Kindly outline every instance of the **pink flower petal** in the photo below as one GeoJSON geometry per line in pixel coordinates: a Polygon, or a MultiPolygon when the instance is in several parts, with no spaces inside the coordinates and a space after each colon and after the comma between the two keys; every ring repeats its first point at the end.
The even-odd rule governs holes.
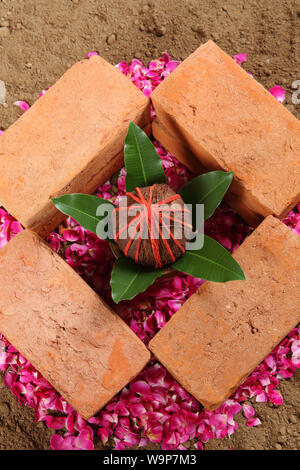
{"type": "Polygon", "coordinates": [[[19,107],[24,111],[27,111],[30,107],[28,103],[24,101],[15,101],[13,104],[19,107]]]}
{"type": "Polygon", "coordinates": [[[88,53],[88,58],[93,57],[91,56],[99,55],[98,52],[94,51],[88,53]]]}
{"type": "Polygon", "coordinates": [[[76,440],[76,445],[78,449],[85,450],[94,450],[93,437],[93,432],[91,428],[87,426],[87,428],[80,431],[79,435],[76,440]]]}
{"type": "Polygon", "coordinates": [[[97,432],[97,433],[101,440],[104,445],[105,445],[108,440],[109,436],[109,431],[107,429],[103,428],[99,428],[97,432]]]}
{"type": "Polygon", "coordinates": [[[283,103],[285,100],[285,95],[286,91],[281,87],[278,85],[276,85],[268,91],[281,103],[283,103]]]}
{"type": "Polygon", "coordinates": [[[146,382],[142,381],[136,381],[138,382],[133,382],[130,386],[130,387],[132,391],[142,395],[143,394],[148,393],[151,391],[150,387],[146,382]]]}
{"type": "Polygon", "coordinates": [[[256,395],[256,401],[259,402],[267,402],[268,400],[267,394],[263,391],[262,392],[256,395]]]}
{"type": "Polygon", "coordinates": [[[64,427],[66,422],[66,417],[54,417],[50,415],[46,416],[45,416],[43,420],[46,423],[47,427],[54,429],[60,429],[64,427]]]}
{"type": "Polygon", "coordinates": [[[245,404],[243,404],[243,411],[246,418],[252,418],[250,417],[254,416],[255,412],[254,408],[252,406],[245,404]]]}
{"type": "Polygon", "coordinates": [[[249,427],[257,426],[261,424],[261,422],[259,418],[251,418],[247,420],[246,425],[249,427]]]}
{"type": "Polygon", "coordinates": [[[64,439],[59,435],[53,435],[50,440],[50,446],[52,450],[61,450],[63,446],[64,439]]]}
{"type": "Polygon", "coordinates": [[[245,62],[247,61],[247,54],[245,53],[243,54],[238,54],[234,56],[234,59],[237,64],[240,65],[245,62]]]}

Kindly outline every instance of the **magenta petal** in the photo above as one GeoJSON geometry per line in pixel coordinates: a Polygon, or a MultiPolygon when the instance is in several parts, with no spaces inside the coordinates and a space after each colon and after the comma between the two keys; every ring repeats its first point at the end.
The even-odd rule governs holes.
{"type": "Polygon", "coordinates": [[[50,445],[51,449],[56,450],[75,450],[77,449],[76,444],[76,438],[72,436],[67,436],[64,438],[58,435],[55,435],[51,437],[50,441],[50,445]]]}
{"type": "Polygon", "coordinates": [[[16,381],[18,376],[15,372],[10,371],[6,373],[4,377],[4,381],[5,385],[11,388],[12,386],[16,381]]]}
{"type": "Polygon", "coordinates": [[[63,446],[64,439],[59,435],[56,434],[52,436],[50,440],[50,446],[52,450],[61,450],[63,446]]]}
{"type": "Polygon", "coordinates": [[[143,447],[147,445],[148,445],[149,441],[149,439],[145,438],[141,438],[138,445],[139,447],[143,447]]]}
{"type": "Polygon", "coordinates": [[[88,58],[93,57],[91,56],[99,55],[98,52],[94,51],[88,53],[88,58]]]}
{"type": "Polygon", "coordinates": [[[150,388],[150,387],[146,382],[142,381],[138,381],[130,384],[130,386],[131,390],[142,395],[146,393],[149,393],[151,389],[150,388]]]}
{"type": "Polygon", "coordinates": [[[298,341],[294,341],[291,347],[291,351],[294,353],[300,354],[300,340],[296,340],[298,341]]]}
{"type": "Polygon", "coordinates": [[[139,416],[147,412],[146,408],[141,404],[143,403],[138,403],[130,406],[130,412],[132,416],[139,416]]]}
{"type": "Polygon", "coordinates": [[[126,449],[125,444],[120,441],[119,439],[115,439],[115,444],[116,442],[115,449],[116,450],[124,450],[126,449]]]}
{"type": "Polygon", "coordinates": [[[196,445],[194,445],[197,450],[204,450],[204,447],[202,442],[200,441],[199,441],[194,444],[196,445]]]}
{"type": "Polygon", "coordinates": [[[281,379],[284,379],[292,377],[294,375],[291,371],[283,369],[280,369],[278,372],[277,377],[281,379]]]}
{"type": "Polygon", "coordinates": [[[245,404],[243,404],[243,411],[246,418],[252,418],[250,417],[254,416],[255,412],[254,408],[252,406],[245,404]]]}
{"type": "Polygon", "coordinates": [[[237,64],[240,65],[245,62],[247,61],[247,54],[245,53],[243,54],[238,54],[234,56],[234,59],[237,64]]]}
{"type": "Polygon", "coordinates": [[[97,432],[97,433],[101,440],[104,445],[105,445],[109,437],[109,433],[107,429],[103,428],[99,428],[97,432]]]}
{"type": "Polygon", "coordinates": [[[19,107],[24,111],[27,111],[30,107],[28,103],[24,101],[17,101],[13,103],[15,105],[19,107]]]}
{"type": "Polygon", "coordinates": [[[268,91],[281,103],[283,103],[285,100],[285,95],[286,91],[281,87],[278,85],[276,85],[268,91]]]}
{"type": "Polygon", "coordinates": [[[49,428],[59,430],[57,429],[61,429],[65,426],[66,422],[66,417],[54,417],[50,415],[47,415],[43,420],[49,428]]]}
{"type": "Polygon", "coordinates": [[[93,437],[93,432],[91,428],[89,427],[85,427],[87,428],[80,431],[78,438],[77,436],[76,444],[78,448],[78,449],[87,450],[94,450],[93,437]]]}
{"type": "Polygon", "coordinates": [[[69,229],[63,230],[62,237],[64,240],[65,241],[71,242],[78,241],[79,235],[75,230],[69,229]]]}
{"type": "Polygon", "coordinates": [[[249,427],[257,426],[261,424],[261,422],[259,418],[249,418],[246,424],[249,427]]]}

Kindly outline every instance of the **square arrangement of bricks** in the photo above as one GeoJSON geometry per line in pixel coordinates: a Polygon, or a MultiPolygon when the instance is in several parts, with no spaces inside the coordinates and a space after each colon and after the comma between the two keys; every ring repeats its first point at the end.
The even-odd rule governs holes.
{"type": "MultiPolygon", "coordinates": [[[[158,86],[151,97],[157,117],[152,124],[153,135],[174,155],[196,173],[216,169],[235,172],[234,181],[227,196],[227,202],[254,226],[260,224],[234,255],[246,273],[246,281],[233,281],[222,285],[206,282],[183,306],[150,342],[150,349],[180,383],[208,409],[217,408],[300,320],[299,301],[300,238],[278,220],[299,202],[300,186],[299,162],[300,150],[300,123],[260,85],[210,40],[198,49],[158,86]]],[[[0,138],[0,199],[4,207],[24,225],[25,229],[0,251],[0,331],[48,380],[83,417],[90,418],[145,367],[150,358],[150,352],[127,326],[67,264],[41,238],[57,227],[64,217],[51,203],[50,198],[71,192],[92,193],[123,165],[123,146],[129,120],[134,121],[147,132],[151,131],[149,116],[150,101],[119,71],[98,56],[75,65],[13,125],[0,138]]]]}

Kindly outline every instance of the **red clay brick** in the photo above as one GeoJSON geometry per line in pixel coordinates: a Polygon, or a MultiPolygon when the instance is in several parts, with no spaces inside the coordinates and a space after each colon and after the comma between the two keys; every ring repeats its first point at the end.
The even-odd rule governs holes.
{"type": "Polygon", "coordinates": [[[272,214],[281,218],[300,200],[300,122],[266,90],[217,46],[212,41],[208,41],[183,62],[171,75],[158,86],[151,96],[157,117],[152,126],[154,136],[181,161],[195,172],[203,172],[203,167],[209,170],[221,169],[227,171],[234,171],[235,177],[227,196],[228,201],[251,225],[256,225],[266,216],[272,214]]]}
{"type": "Polygon", "coordinates": [[[0,331],[42,374],[84,418],[89,418],[105,405],[109,400],[143,369],[150,358],[150,353],[143,344],[118,315],[113,312],[67,263],[33,232],[25,229],[0,250],[0,331]]]}
{"type": "Polygon", "coordinates": [[[246,281],[234,281],[223,284],[218,284],[207,282],[194,294],[150,342],[150,349],[177,380],[208,409],[215,409],[222,403],[289,332],[300,320],[300,237],[276,218],[268,216],[235,253],[235,257],[245,271],[246,281]]]}
{"type": "Polygon", "coordinates": [[[42,236],[47,234],[61,222],[64,216],[55,209],[49,198],[67,193],[76,192],[91,193],[123,165],[123,147],[129,119],[135,122],[142,127],[149,126],[149,100],[117,69],[100,57],[95,56],[90,59],[81,61],[68,70],[58,82],[53,86],[19,119],[1,136],[0,147],[0,200],[7,210],[26,227],[38,232],[42,236]]]}

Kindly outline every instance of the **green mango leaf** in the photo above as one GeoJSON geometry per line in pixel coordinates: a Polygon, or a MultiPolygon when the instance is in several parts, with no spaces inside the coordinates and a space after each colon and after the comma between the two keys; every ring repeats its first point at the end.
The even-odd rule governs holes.
{"type": "Polygon", "coordinates": [[[127,172],[125,182],[127,191],[133,191],[137,187],[144,187],[149,186],[155,183],[165,183],[166,179],[161,160],[154,146],[151,141],[142,129],[140,129],[137,125],[130,121],[124,147],[124,159],[127,172]]]}
{"type": "Polygon", "coordinates": [[[215,210],[220,204],[232,181],[233,177],[233,172],[213,171],[201,175],[195,178],[178,191],[185,203],[193,204],[204,204],[204,220],[205,220],[212,216],[215,210]]]}
{"type": "Polygon", "coordinates": [[[201,278],[210,281],[222,283],[233,280],[245,280],[245,276],[242,269],[237,262],[232,256],[229,251],[211,237],[204,235],[204,244],[201,250],[190,250],[188,251],[172,265],[173,268],[195,277],[201,278]]]}
{"type": "MultiPolygon", "coordinates": [[[[63,213],[73,218],[84,228],[98,235],[97,228],[100,221],[109,216],[107,212],[102,216],[96,214],[102,204],[106,204],[110,209],[111,212],[115,206],[110,201],[91,195],[76,193],[72,194],[68,194],[57,198],[52,198],[52,201],[56,208],[60,210],[63,213]]],[[[108,241],[113,242],[115,241],[113,239],[107,238],[108,241]]]]}
{"type": "Polygon", "coordinates": [[[118,303],[123,300],[129,300],[135,297],[139,293],[145,291],[156,279],[162,275],[164,269],[148,269],[136,263],[129,258],[123,255],[117,259],[113,267],[110,284],[112,291],[112,298],[115,303],[118,303]]]}

